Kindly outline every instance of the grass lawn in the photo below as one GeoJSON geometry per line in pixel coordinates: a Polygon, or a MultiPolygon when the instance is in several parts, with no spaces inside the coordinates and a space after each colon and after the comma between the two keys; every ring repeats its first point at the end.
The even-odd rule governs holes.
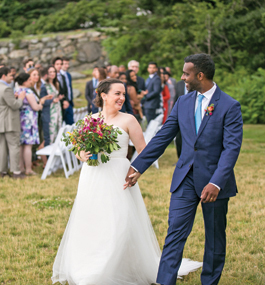
{"type": "MultiPolygon", "coordinates": [[[[19,284],[24,285],[51,284],[52,266],[58,247],[68,220],[76,193],[78,183],[79,173],[76,173],[68,179],[65,179],[63,172],[59,171],[48,177],[45,181],[40,180],[42,169],[37,167],[38,176],[26,178],[25,180],[13,180],[6,177],[0,181],[0,284],[19,284]]],[[[244,139],[241,153],[235,169],[239,192],[238,196],[230,200],[229,205],[227,236],[227,258],[220,284],[232,285],[247,284],[265,284],[265,245],[264,241],[265,223],[265,201],[264,197],[265,183],[265,125],[244,125],[244,139]]],[[[170,195],[169,191],[171,179],[177,158],[174,146],[170,145],[159,161],[160,170],[150,167],[139,181],[143,197],[161,248],[162,248],[167,228],[167,218],[170,195]]],[[[185,247],[184,256],[195,260],[202,261],[204,248],[204,230],[202,213],[199,205],[193,229],[185,247]]],[[[192,285],[200,283],[200,270],[181,279],[178,284],[192,285]]],[[[86,105],[84,98],[84,82],[76,82],[83,94],[80,98],[80,106],[86,105]]]]}

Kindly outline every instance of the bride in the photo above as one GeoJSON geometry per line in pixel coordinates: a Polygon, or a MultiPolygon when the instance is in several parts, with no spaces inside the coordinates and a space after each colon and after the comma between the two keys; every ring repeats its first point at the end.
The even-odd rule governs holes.
{"type": "MultiPolygon", "coordinates": [[[[161,252],[140,192],[137,184],[132,188],[123,189],[125,179],[130,163],[126,157],[129,139],[133,142],[137,152],[141,152],[145,146],[145,142],[141,128],[136,119],[131,115],[119,112],[125,100],[125,88],[123,83],[116,79],[106,79],[100,82],[95,102],[99,107],[103,107],[102,113],[106,123],[119,128],[122,133],[118,138],[120,149],[111,153],[109,162],[98,166],[88,166],[85,162],[81,171],[76,199],[53,266],[53,274],[52,279],[53,283],[59,282],[64,285],[67,281],[70,285],[148,285],[155,283],[161,252]]],[[[201,267],[202,263],[183,259],[178,275],[184,275],[201,267]]],[[[84,162],[88,160],[91,154],[81,150],[79,159],[84,162]]]]}

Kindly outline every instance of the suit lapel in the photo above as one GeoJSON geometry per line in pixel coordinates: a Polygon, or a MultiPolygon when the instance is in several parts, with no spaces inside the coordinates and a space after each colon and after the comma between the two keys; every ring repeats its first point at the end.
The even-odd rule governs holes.
{"type": "Polygon", "coordinates": [[[190,102],[188,106],[187,110],[191,124],[192,131],[195,136],[196,136],[195,123],[194,110],[195,110],[196,94],[198,92],[194,91],[193,92],[191,95],[190,102]]]}
{"type": "MultiPolygon", "coordinates": [[[[219,101],[221,91],[217,85],[216,88],[216,89],[212,97],[208,106],[212,104],[214,104],[214,107],[215,109],[218,104],[218,99],[219,101]]],[[[201,123],[198,133],[197,137],[196,141],[197,140],[205,127],[210,117],[208,114],[208,116],[205,114],[201,123]]]]}
{"type": "Polygon", "coordinates": [[[147,89],[149,85],[150,86],[151,83],[157,75],[155,72],[155,74],[151,79],[149,76],[149,80],[146,85],[146,87],[147,89]]]}

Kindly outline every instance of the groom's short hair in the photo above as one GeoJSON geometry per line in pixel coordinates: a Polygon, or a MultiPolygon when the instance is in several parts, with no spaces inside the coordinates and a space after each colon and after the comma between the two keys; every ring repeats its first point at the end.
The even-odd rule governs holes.
{"type": "Polygon", "coordinates": [[[200,54],[196,54],[187,56],[184,60],[185,64],[186,63],[190,62],[194,64],[194,68],[196,69],[197,73],[202,72],[205,76],[207,79],[212,80],[214,76],[215,72],[215,65],[213,60],[210,55],[202,53],[200,54]]]}

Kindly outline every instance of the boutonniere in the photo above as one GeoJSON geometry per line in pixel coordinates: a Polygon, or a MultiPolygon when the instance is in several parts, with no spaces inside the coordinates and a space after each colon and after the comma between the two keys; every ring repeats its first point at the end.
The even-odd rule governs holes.
{"type": "Polygon", "coordinates": [[[210,115],[210,117],[213,113],[214,109],[214,104],[210,104],[212,105],[209,105],[205,111],[207,116],[210,115]]]}

